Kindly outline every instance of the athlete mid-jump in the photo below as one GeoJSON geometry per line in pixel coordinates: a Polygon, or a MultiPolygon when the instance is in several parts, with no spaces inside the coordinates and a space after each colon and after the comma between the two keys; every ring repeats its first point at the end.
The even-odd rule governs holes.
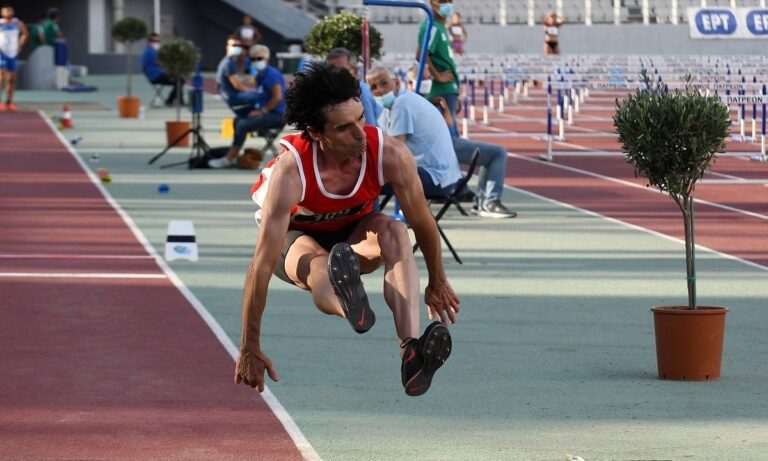
{"type": "Polygon", "coordinates": [[[435,222],[427,207],[413,156],[404,144],[365,124],[359,84],[348,70],[317,63],[297,75],[286,94],[285,122],[298,128],[301,134],[286,136],[281,142],[284,151],[265,167],[252,191],[256,203],[259,232],[254,255],[246,277],[243,305],[243,333],[235,380],[264,391],[264,370],[276,382],[278,377],[260,342],[261,322],[266,303],[268,284],[273,273],[283,280],[310,292],[315,305],[321,312],[346,318],[357,333],[364,333],[374,325],[375,317],[369,305],[360,275],[384,266],[384,297],[393,314],[402,357],[401,379],[408,395],[421,395],[429,388],[433,374],[451,354],[451,336],[445,324],[454,321],[459,308],[459,299],[447,281],[441,257],[440,239],[435,222]],[[418,274],[406,225],[373,209],[384,183],[391,183],[404,213],[424,254],[429,276],[424,298],[430,319],[440,317],[419,336],[420,291],[418,274]]]}

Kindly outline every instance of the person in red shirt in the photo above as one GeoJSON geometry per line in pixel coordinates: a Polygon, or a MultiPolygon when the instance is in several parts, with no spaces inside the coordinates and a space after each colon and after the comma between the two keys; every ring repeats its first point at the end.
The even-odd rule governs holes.
{"type": "Polygon", "coordinates": [[[401,378],[407,395],[420,395],[428,390],[434,373],[450,355],[452,342],[446,323],[454,323],[459,309],[459,299],[447,280],[441,256],[440,239],[435,222],[426,204],[413,155],[403,143],[383,134],[379,128],[365,125],[359,83],[346,69],[317,63],[297,75],[286,93],[285,123],[294,125],[301,133],[282,138],[283,151],[265,167],[252,190],[259,232],[253,259],[246,276],[243,306],[243,335],[234,379],[263,391],[265,369],[272,380],[279,379],[260,342],[261,320],[266,304],[268,285],[272,275],[310,292],[315,306],[323,313],[346,318],[356,333],[367,332],[376,321],[359,275],[384,267],[384,297],[393,315],[402,355],[401,378]],[[374,205],[384,183],[391,183],[425,257],[429,278],[424,294],[430,320],[439,316],[419,337],[420,288],[418,273],[406,225],[375,210],[374,205]]]}

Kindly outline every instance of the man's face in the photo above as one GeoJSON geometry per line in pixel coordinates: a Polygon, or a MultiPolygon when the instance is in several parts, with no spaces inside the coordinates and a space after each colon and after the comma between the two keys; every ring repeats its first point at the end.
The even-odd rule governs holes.
{"type": "Polygon", "coordinates": [[[392,91],[396,92],[397,83],[396,80],[386,73],[380,73],[378,74],[369,76],[367,80],[373,95],[377,97],[380,97],[392,91]]]}
{"type": "Polygon", "coordinates": [[[435,15],[438,15],[439,13],[440,4],[449,3],[453,3],[453,0],[431,0],[431,6],[432,10],[435,15]]]}
{"type": "Polygon", "coordinates": [[[365,124],[364,111],[362,104],[359,100],[352,98],[344,102],[326,109],[326,123],[322,132],[310,131],[313,139],[320,142],[323,149],[343,155],[356,156],[361,155],[365,152],[366,144],[366,136],[363,128],[365,124]]]}
{"type": "Polygon", "coordinates": [[[241,49],[241,45],[238,41],[232,40],[228,40],[227,43],[226,51],[228,56],[232,56],[233,54],[233,50],[236,49],[241,49]]]}
{"type": "Polygon", "coordinates": [[[14,15],[14,11],[13,8],[9,7],[3,7],[1,11],[0,10],[0,15],[5,19],[12,19],[14,15]]]}
{"type": "Polygon", "coordinates": [[[250,26],[250,24],[251,26],[253,21],[252,18],[250,16],[244,16],[243,21],[244,25],[250,26]]]}
{"type": "Polygon", "coordinates": [[[356,68],[350,64],[348,56],[341,56],[327,60],[327,63],[333,65],[337,67],[346,69],[356,78],[358,78],[358,74],[356,68]]]}

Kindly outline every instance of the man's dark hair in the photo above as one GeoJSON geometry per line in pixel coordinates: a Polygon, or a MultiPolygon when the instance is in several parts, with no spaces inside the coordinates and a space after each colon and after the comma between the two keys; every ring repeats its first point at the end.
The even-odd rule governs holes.
{"type": "Polygon", "coordinates": [[[361,91],[358,81],[345,69],[323,63],[314,63],[308,65],[305,71],[297,73],[291,85],[286,92],[286,110],[284,116],[285,122],[294,126],[302,132],[302,137],[307,140],[311,139],[308,133],[309,127],[321,132],[324,128],[326,121],[326,110],[333,106],[354,98],[360,101],[361,91]]]}
{"type": "Polygon", "coordinates": [[[52,7],[48,9],[47,13],[47,17],[52,20],[54,20],[58,19],[60,15],[60,11],[57,7],[52,7]]]}
{"type": "Polygon", "coordinates": [[[160,39],[160,38],[159,34],[153,32],[153,33],[150,34],[148,38],[150,41],[154,41],[152,40],[159,41],[160,39]]]}

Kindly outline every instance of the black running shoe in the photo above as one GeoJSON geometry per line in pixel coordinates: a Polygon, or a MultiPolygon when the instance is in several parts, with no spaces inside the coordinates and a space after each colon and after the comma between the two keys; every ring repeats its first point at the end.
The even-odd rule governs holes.
{"type": "Polygon", "coordinates": [[[418,396],[423,394],[429,389],[434,373],[440,368],[450,355],[452,344],[451,336],[447,327],[439,321],[435,321],[427,327],[423,335],[418,340],[414,338],[407,338],[401,345],[405,352],[402,359],[401,374],[402,381],[406,394],[413,396],[418,396]]]}
{"type": "Polygon", "coordinates": [[[334,245],[331,250],[328,261],[328,272],[331,283],[349,322],[354,330],[359,334],[365,333],[372,327],[375,321],[375,314],[370,308],[360,275],[360,267],[359,260],[349,244],[345,242],[341,242],[334,245]]]}

